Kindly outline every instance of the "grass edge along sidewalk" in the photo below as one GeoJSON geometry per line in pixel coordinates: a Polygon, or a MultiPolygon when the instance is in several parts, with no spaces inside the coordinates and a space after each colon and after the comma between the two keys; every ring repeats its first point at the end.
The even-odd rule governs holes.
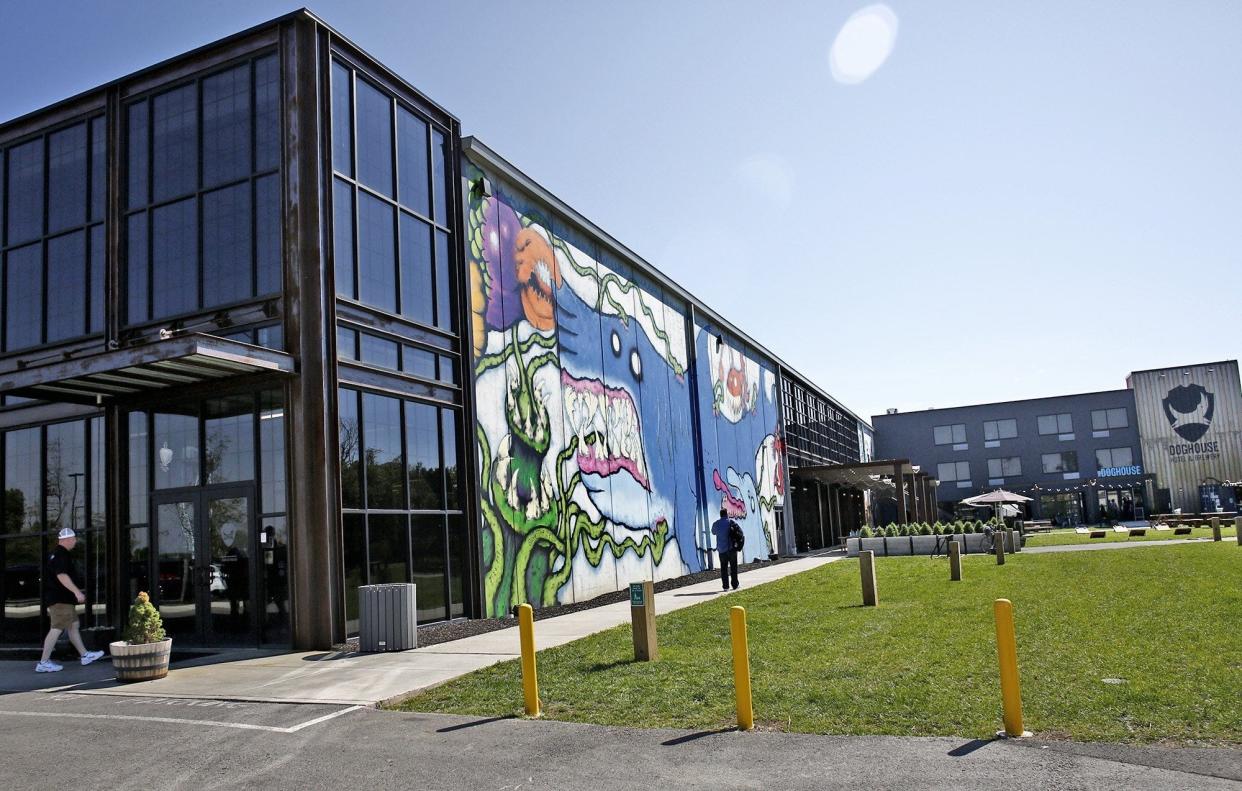
{"type": "MultiPolygon", "coordinates": [[[[1223,542],[1159,547],[1144,553],[1091,552],[1012,556],[1001,568],[988,556],[964,557],[964,581],[950,582],[945,558],[877,558],[881,606],[861,608],[857,560],[839,562],[659,617],[660,662],[634,663],[628,625],[539,653],[540,690],[545,718],[610,725],[715,730],[735,724],[729,645],[729,606],[747,606],[756,725],[760,728],[809,733],[989,737],[999,728],[1001,713],[992,602],[1003,597],[1014,601],[1025,725],[1041,737],[1132,743],[1242,744],[1242,634],[1235,628],[1242,603],[1242,548],[1223,542]]],[[[523,711],[519,664],[512,660],[465,676],[404,702],[402,710],[515,717],[523,711]]]]}

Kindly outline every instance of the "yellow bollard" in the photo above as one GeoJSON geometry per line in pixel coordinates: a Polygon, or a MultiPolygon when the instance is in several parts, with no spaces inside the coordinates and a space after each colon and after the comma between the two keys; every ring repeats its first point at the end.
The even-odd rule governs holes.
{"type": "Polygon", "coordinates": [[[753,729],[753,710],[751,690],[746,615],[745,607],[733,606],[730,610],[733,662],[737,706],[738,728],[744,731],[753,729]]]}
{"type": "Polygon", "coordinates": [[[533,608],[528,604],[523,604],[518,607],[522,673],[525,708],[525,714],[530,717],[540,717],[541,711],[538,690],[533,619],[533,608]]]}
{"type": "Polygon", "coordinates": [[[1029,732],[1024,731],[1023,726],[1020,684],[1017,661],[1015,629],[1012,603],[1007,599],[997,599],[994,603],[994,611],[1003,705],[1003,716],[1004,730],[997,734],[1012,737],[1030,736],[1029,732]]]}

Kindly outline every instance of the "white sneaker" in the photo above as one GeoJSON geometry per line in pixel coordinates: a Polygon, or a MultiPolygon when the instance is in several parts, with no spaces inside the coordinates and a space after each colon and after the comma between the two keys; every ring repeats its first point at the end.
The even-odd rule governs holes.
{"type": "Polygon", "coordinates": [[[82,656],[80,661],[83,666],[88,665],[104,656],[104,651],[89,651],[82,656]]]}
{"type": "Polygon", "coordinates": [[[63,670],[63,666],[49,660],[47,661],[41,661],[36,665],[35,672],[40,673],[58,672],[63,670]]]}

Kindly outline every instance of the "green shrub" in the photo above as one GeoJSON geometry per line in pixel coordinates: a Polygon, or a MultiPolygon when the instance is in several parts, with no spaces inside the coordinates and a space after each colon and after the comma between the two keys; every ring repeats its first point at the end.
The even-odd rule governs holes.
{"type": "Polygon", "coordinates": [[[129,612],[127,625],[125,631],[125,639],[132,645],[145,644],[159,642],[165,639],[165,633],[159,612],[150,602],[147,592],[140,592],[131,606],[129,612]]]}
{"type": "Polygon", "coordinates": [[[858,537],[861,539],[866,538],[873,538],[873,533],[870,527],[864,525],[859,531],[858,537]]]}
{"type": "Polygon", "coordinates": [[[926,536],[932,535],[932,528],[927,524],[925,523],[920,526],[919,531],[919,535],[926,536]]]}
{"type": "Polygon", "coordinates": [[[973,534],[975,531],[973,526],[969,523],[964,523],[961,528],[961,532],[965,535],[966,534],[973,534]]]}

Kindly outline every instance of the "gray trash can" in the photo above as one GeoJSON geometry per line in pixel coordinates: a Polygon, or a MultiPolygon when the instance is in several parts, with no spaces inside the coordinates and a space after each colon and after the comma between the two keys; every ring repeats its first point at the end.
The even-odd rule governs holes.
{"type": "Polygon", "coordinates": [[[358,587],[359,603],[359,650],[365,652],[396,651],[412,649],[417,646],[416,602],[416,584],[378,584],[358,587]]]}

